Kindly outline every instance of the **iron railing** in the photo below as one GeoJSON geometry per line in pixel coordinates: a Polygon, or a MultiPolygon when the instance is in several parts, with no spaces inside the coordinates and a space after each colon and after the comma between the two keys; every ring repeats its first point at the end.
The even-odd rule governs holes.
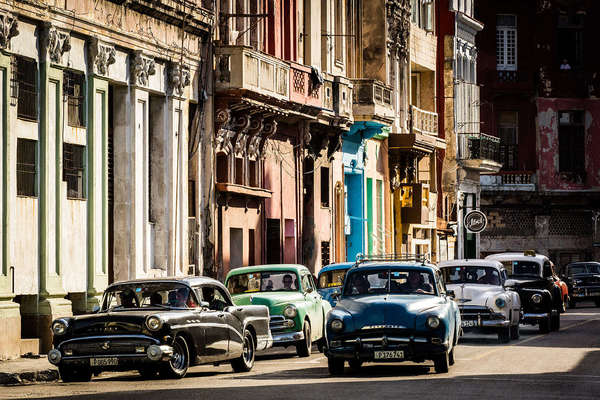
{"type": "Polygon", "coordinates": [[[482,159],[487,160],[491,160],[499,163],[501,162],[500,151],[500,138],[481,133],[458,133],[459,155],[459,159],[466,160],[482,159]]]}

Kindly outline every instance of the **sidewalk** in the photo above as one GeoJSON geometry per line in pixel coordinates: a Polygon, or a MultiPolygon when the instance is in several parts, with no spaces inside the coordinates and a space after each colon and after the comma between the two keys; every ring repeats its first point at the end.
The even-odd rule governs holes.
{"type": "Polygon", "coordinates": [[[49,363],[46,356],[42,356],[39,358],[22,358],[6,361],[0,361],[0,385],[15,385],[36,382],[48,382],[58,380],[59,376],[58,369],[49,363]]]}

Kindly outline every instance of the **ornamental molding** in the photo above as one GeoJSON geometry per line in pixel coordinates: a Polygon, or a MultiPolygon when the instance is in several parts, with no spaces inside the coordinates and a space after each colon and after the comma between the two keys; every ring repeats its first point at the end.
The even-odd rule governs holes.
{"type": "Polygon", "coordinates": [[[154,58],[150,56],[144,55],[141,50],[136,50],[133,54],[130,67],[131,67],[131,84],[135,85],[144,86],[148,86],[148,81],[150,76],[155,75],[156,69],[154,58]]]}
{"type": "Polygon", "coordinates": [[[10,48],[11,39],[19,34],[18,27],[18,21],[13,14],[8,12],[4,13],[0,13],[0,49],[4,50],[10,48]]]}
{"type": "Polygon", "coordinates": [[[409,0],[386,0],[386,13],[388,29],[388,41],[390,49],[400,60],[408,60],[409,50],[410,26],[411,5],[409,0]]]}
{"type": "Polygon", "coordinates": [[[116,51],[114,46],[110,44],[102,42],[96,38],[91,38],[88,44],[88,62],[90,73],[97,75],[105,76],[109,74],[109,67],[116,62],[116,51]]]}
{"type": "Polygon", "coordinates": [[[176,63],[172,62],[169,69],[169,90],[171,95],[182,96],[184,93],[185,88],[191,84],[191,76],[189,67],[184,65],[180,63],[176,63]]]}
{"type": "Polygon", "coordinates": [[[48,58],[52,63],[61,64],[63,55],[71,49],[70,36],[68,32],[61,31],[49,23],[44,25],[43,42],[43,48],[45,49],[48,58]]]}

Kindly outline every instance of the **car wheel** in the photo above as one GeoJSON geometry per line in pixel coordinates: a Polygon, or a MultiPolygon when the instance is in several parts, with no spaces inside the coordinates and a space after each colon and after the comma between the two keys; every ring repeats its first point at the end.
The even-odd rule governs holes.
{"type": "Polygon", "coordinates": [[[297,355],[300,357],[309,357],[311,352],[312,343],[311,334],[310,324],[308,321],[304,321],[303,330],[304,336],[304,340],[299,341],[296,345],[297,355]]]}
{"type": "Polygon", "coordinates": [[[325,343],[325,339],[324,337],[322,338],[316,342],[318,350],[320,353],[324,353],[325,347],[326,347],[325,343]]]}
{"type": "Polygon", "coordinates": [[[559,331],[560,329],[560,315],[559,313],[555,313],[557,314],[551,316],[550,323],[550,330],[553,331],[559,331]]]}
{"type": "Polygon", "coordinates": [[[170,360],[163,365],[161,369],[161,375],[167,378],[176,379],[182,378],[186,375],[189,364],[189,354],[187,342],[183,337],[179,336],[175,338],[173,345],[173,353],[170,360]]]}
{"type": "Polygon", "coordinates": [[[448,352],[445,352],[439,355],[438,355],[433,359],[434,363],[434,368],[436,373],[447,373],[449,370],[449,356],[448,352]]]}
{"type": "Polygon", "coordinates": [[[256,348],[253,336],[248,330],[244,330],[243,346],[243,350],[241,356],[231,361],[232,368],[236,372],[249,372],[253,367],[255,360],[255,356],[256,348]]]}
{"type": "Polygon", "coordinates": [[[448,362],[450,366],[454,365],[455,363],[454,353],[455,347],[453,346],[451,351],[449,352],[448,357],[448,362]]]}
{"type": "Polygon", "coordinates": [[[75,367],[59,366],[59,373],[61,378],[63,382],[87,382],[91,380],[92,376],[92,372],[90,368],[81,366],[82,367],[73,366],[75,367]]]}
{"type": "Polygon", "coordinates": [[[344,363],[345,363],[343,359],[338,359],[333,357],[329,357],[328,360],[328,368],[330,375],[342,375],[344,371],[344,363]]]}
{"type": "Polygon", "coordinates": [[[508,328],[500,328],[498,332],[498,341],[501,343],[508,343],[510,340],[510,328],[506,327],[508,328]]]}
{"type": "Polygon", "coordinates": [[[362,365],[362,361],[355,359],[353,359],[348,361],[350,368],[355,371],[359,371],[362,365]]]}
{"type": "Polygon", "coordinates": [[[542,333],[548,333],[550,330],[550,318],[545,318],[539,321],[539,332],[542,333]]]}
{"type": "Polygon", "coordinates": [[[513,340],[518,340],[520,337],[520,329],[519,324],[517,324],[515,325],[510,327],[510,339],[513,340]]]}
{"type": "Polygon", "coordinates": [[[138,371],[142,378],[147,380],[154,379],[157,377],[159,370],[155,367],[143,367],[138,369],[138,371]]]}

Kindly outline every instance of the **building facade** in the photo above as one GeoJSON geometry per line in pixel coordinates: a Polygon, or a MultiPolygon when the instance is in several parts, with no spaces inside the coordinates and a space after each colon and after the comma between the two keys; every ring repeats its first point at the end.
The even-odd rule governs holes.
{"type": "Polygon", "coordinates": [[[188,145],[203,116],[196,113],[204,104],[206,44],[210,37],[213,15],[209,2],[199,3],[194,9],[175,1],[175,8],[156,4],[150,7],[143,1],[135,1],[122,5],[108,1],[82,1],[50,6],[44,2],[6,2],[0,4],[2,29],[0,62],[2,103],[1,146],[3,154],[1,212],[0,318],[5,321],[0,329],[0,358],[14,357],[29,351],[46,351],[51,345],[50,322],[56,317],[92,311],[109,281],[151,276],[188,274],[189,265],[198,263],[189,259],[188,222],[189,181],[198,179],[189,175],[188,162],[193,156],[188,145]]]}
{"type": "Polygon", "coordinates": [[[482,122],[501,140],[500,154],[503,167],[499,174],[482,177],[482,208],[487,212],[490,227],[481,238],[481,251],[485,254],[498,251],[532,249],[549,255],[557,265],[562,266],[572,261],[586,260],[598,257],[598,206],[600,187],[598,145],[598,71],[600,60],[594,48],[595,27],[593,22],[600,11],[600,5],[593,1],[556,1],[529,2],[479,2],[477,14],[487,28],[478,38],[480,53],[479,73],[483,83],[481,115],[482,122]]]}

